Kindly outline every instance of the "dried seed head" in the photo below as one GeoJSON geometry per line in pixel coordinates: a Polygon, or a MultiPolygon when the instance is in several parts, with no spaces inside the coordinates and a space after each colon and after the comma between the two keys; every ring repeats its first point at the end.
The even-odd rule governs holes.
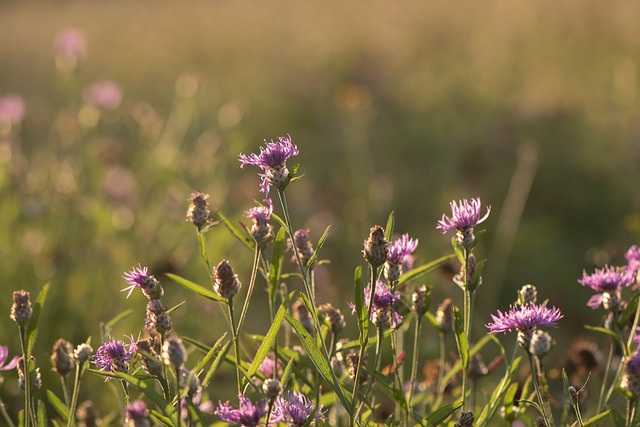
{"type": "Polygon", "coordinates": [[[412,295],[413,308],[417,315],[421,317],[425,314],[428,308],[427,305],[427,288],[424,284],[419,287],[416,287],[412,295]]]}
{"type": "Polygon", "coordinates": [[[85,343],[80,343],[74,351],[74,356],[77,362],[81,365],[87,361],[88,361],[91,356],[93,352],[93,348],[89,345],[85,343]]]}
{"type": "Polygon", "coordinates": [[[379,267],[385,263],[389,253],[389,243],[385,239],[385,234],[384,229],[380,226],[376,225],[370,229],[370,236],[364,243],[364,248],[363,253],[364,257],[367,261],[374,269],[379,267]]]}
{"type": "Polygon", "coordinates": [[[188,385],[189,389],[188,391],[188,395],[191,399],[197,394],[200,388],[200,381],[197,375],[193,372],[183,367],[180,370],[180,388],[184,389],[188,385]]]}
{"type": "Polygon", "coordinates": [[[313,321],[308,310],[306,306],[302,300],[297,300],[293,306],[294,317],[301,323],[307,332],[313,336],[315,333],[315,329],[313,321]]]}
{"type": "Polygon", "coordinates": [[[162,349],[162,358],[165,365],[171,366],[179,368],[186,362],[187,358],[187,353],[185,348],[180,339],[176,337],[169,337],[164,343],[162,349]]]}
{"type": "Polygon", "coordinates": [[[217,294],[226,299],[231,299],[236,295],[240,288],[241,284],[229,263],[227,260],[223,260],[215,267],[213,275],[214,285],[214,290],[217,294]]]}
{"type": "Polygon", "coordinates": [[[267,398],[271,401],[275,400],[280,394],[282,390],[281,382],[277,379],[273,378],[274,379],[268,379],[264,382],[262,387],[263,391],[267,398]]]}
{"type": "Polygon", "coordinates": [[[454,328],[454,307],[453,302],[450,298],[446,298],[440,305],[436,313],[436,320],[438,324],[445,333],[451,333],[454,328]]]}
{"type": "Polygon", "coordinates": [[[467,370],[469,378],[474,379],[478,379],[482,377],[488,375],[489,371],[482,358],[479,352],[470,359],[469,364],[468,370],[467,370]]]}
{"type": "Polygon", "coordinates": [[[548,353],[553,345],[554,341],[550,334],[544,331],[540,330],[535,330],[532,335],[529,346],[529,352],[539,357],[542,357],[548,353]]]}
{"type": "Polygon", "coordinates": [[[91,401],[85,401],[78,405],[76,412],[76,419],[78,427],[93,427],[97,426],[99,418],[91,401]]]}
{"type": "Polygon", "coordinates": [[[31,305],[29,292],[22,290],[18,291],[13,291],[13,304],[11,308],[10,318],[15,321],[18,325],[22,327],[26,327],[30,320],[33,312],[31,305]]]}
{"type": "Polygon", "coordinates": [[[172,326],[171,318],[167,312],[165,307],[163,307],[159,300],[152,299],[147,303],[146,311],[145,328],[150,331],[155,330],[162,335],[166,335],[171,330],[172,326]]]}
{"type": "Polygon", "coordinates": [[[346,324],[345,319],[340,310],[334,307],[329,303],[327,303],[320,306],[319,310],[327,319],[331,325],[331,329],[334,334],[338,334],[345,328],[346,324]]]}
{"type": "Polygon", "coordinates": [[[143,370],[151,375],[160,376],[163,372],[163,366],[161,362],[159,343],[156,343],[152,336],[145,340],[139,340],[136,344],[138,352],[141,356],[143,370]]]}
{"type": "Polygon", "coordinates": [[[475,420],[473,413],[470,411],[468,412],[462,412],[460,419],[455,425],[455,427],[473,427],[473,424],[475,420]]]}
{"type": "Polygon", "coordinates": [[[190,196],[190,202],[186,216],[186,221],[191,222],[200,230],[206,225],[212,222],[209,216],[210,212],[207,200],[210,195],[202,193],[198,190],[194,190],[190,196]]]}
{"type": "Polygon", "coordinates": [[[51,361],[53,366],[54,371],[63,377],[65,377],[75,369],[75,364],[73,348],[72,344],[64,339],[63,338],[57,340],[52,349],[51,361]]]}
{"type": "Polygon", "coordinates": [[[534,285],[530,284],[525,284],[518,292],[518,304],[522,305],[529,304],[537,304],[537,289],[534,285]]]}

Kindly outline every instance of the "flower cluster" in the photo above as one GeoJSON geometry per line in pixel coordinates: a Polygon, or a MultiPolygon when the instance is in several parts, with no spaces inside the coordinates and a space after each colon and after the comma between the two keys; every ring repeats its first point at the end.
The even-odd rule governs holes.
{"type": "Polygon", "coordinates": [[[261,420],[267,413],[267,403],[266,399],[260,399],[254,404],[246,397],[241,394],[238,396],[239,400],[239,407],[236,409],[231,406],[229,401],[223,403],[219,402],[218,408],[214,412],[223,422],[240,424],[240,426],[247,427],[255,427],[259,425],[261,420]]]}
{"type": "MultiPolygon", "coordinates": [[[[102,370],[109,373],[118,372],[128,372],[129,368],[129,363],[135,355],[137,351],[137,347],[135,342],[132,337],[129,337],[130,343],[126,344],[122,341],[112,339],[108,342],[101,345],[96,352],[93,358],[93,363],[102,370]]],[[[112,378],[107,377],[107,381],[112,378]]]]}

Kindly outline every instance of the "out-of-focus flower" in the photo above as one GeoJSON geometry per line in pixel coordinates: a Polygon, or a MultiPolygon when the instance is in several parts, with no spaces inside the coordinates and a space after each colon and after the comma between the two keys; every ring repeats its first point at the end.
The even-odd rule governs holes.
{"type": "Polygon", "coordinates": [[[57,340],[52,349],[51,361],[54,369],[59,375],[66,377],[69,373],[75,369],[75,361],[72,344],[63,338],[57,340]]]}
{"type": "Polygon", "coordinates": [[[123,95],[122,89],[116,82],[105,80],[94,83],[86,88],[83,94],[83,98],[86,103],[95,107],[106,110],[115,110],[120,106],[123,95]]]}
{"type": "Polygon", "coordinates": [[[164,292],[157,279],[153,276],[148,274],[148,268],[140,266],[140,263],[137,268],[135,267],[130,271],[124,273],[123,278],[129,286],[121,290],[123,292],[128,290],[127,299],[129,297],[135,288],[140,288],[145,296],[150,299],[160,299],[164,292]]]}
{"type": "MultiPolygon", "coordinates": [[[[213,402],[209,400],[202,402],[202,391],[199,389],[193,398],[193,403],[196,408],[202,413],[206,414],[213,415],[214,411],[214,406],[213,402]]],[[[183,399],[181,403],[181,407],[180,416],[182,421],[186,424],[189,416],[189,412],[187,399],[183,399]]]]}
{"type": "Polygon", "coordinates": [[[8,371],[14,369],[17,365],[19,360],[19,356],[14,356],[9,363],[6,363],[8,358],[8,347],[3,345],[0,348],[0,371],[8,371]]]}
{"type": "Polygon", "coordinates": [[[296,391],[288,391],[277,399],[274,405],[272,422],[285,422],[290,426],[300,427],[306,424],[308,419],[312,414],[315,419],[324,419],[326,417],[321,404],[313,414],[314,409],[314,404],[304,395],[296,391]]]}
{"type": "Polygon", "coordinates": [[[334,334],[338,334],[345,328],[346,324],[344,317],[340,310],[334,307],[329,303],[319,305],[318,309],[325,317],[328,321],[331,326],[331,329],[334,334]]]}
{"type": "Polygon", "coordinates": [[[99,417],[91,401],[84,401],[78,405],[78,408],[76,412],[77,427],[96,427],[99,423],[99,417]]]}
{"type": "Polygon", "coordinates": [[[493,322],[484,325],[490,330],[489,333],[494,333],[512,331],[514,330],[518,331],[518,344],[528,352],[532,336],[537,327],[556,327],[557,321],[564,316],[556,307],[550,308],[543,304],[538,305],[530,304],[513,306],[506,314],[498,310],[498,315],[491,315],[493,322]]]}
{"type": "Polygon", "coordinates": [[[266,399],[261,399],[257,401],[255,405],[247,398],[240,394],[239,397],[239,405],[238,409],[233,408],[228,401],[224,403],[220,402],[214,413],[219,417],[221,421],[229,423],[236,423],[246,427],[255,427],[259,425],[261,419],[267,414],[267,403],[266,399]]]}
{"type": "Polygon", "coordinates": [[[179,367],[183,366],[187,359],[187,353],[185,348],[181,340],[177,337],[170,337],[169,339],[165,340],[162,349],[162,358],[164,363],[168,366],[179,367]]]}
{"type": "MultiPolygon", "coordinates": [[[[293,244],[290,238],[287,242],[287,249],[293,248],[294,243],[300,257],[300,260],[303,266],[307,266],[308,262],[313,255],[314,251],[313,245],[310,240],[309,235],[310,231],[307,229],[299,229],[294,233],[293,244]]],[[[295,252],[292,256],[291,261],[295,263],[297,262],[295,252]]]]}
{"type": "Polygon", "coordinates": [[[444,333],[449,333],[453,332],[454,328],[454,305],[452,299],[446,298],[439,306],[436,313],[436,321],[444,333]]]}
{"type": "Polygon", "coordinates": [[[7,123],[10,125],[16,125],[21,122],[24,117],[26,109],[22,97],[16,94],[11,94],[4,97],[0,97],[0,124],[7,123]]]}
{"type": "Polygon", "coordinates": [[[385,266],[385,277],[392,282],[398,280],[403,271],[410,270],[413,266],[414,258],[413,253],[416,249],[418,245],[418,240],[410,238],[408,234],[405,233],[391,244],[389,248],[389,252],[385,266]]]}
{"type": "MultiPolygon", "coordinates": [[[[124,342],[113,339],[110,341],[101,345],[96,352],[93,358],[93,363],[105,372],[128,372],[129,366],[129,362],[134,356],[137,350],[136,344],[130,336],[130,344],[124,344],[124,342]]],[[[107,377],[107,381],[112,378],[107,377]]]]}
{"type": "Polygon", "coordinates": [[[269,195],[269,185],[278,190],[283,190],[288,182],[289,176],[289,171],[286,165],[286,161],[299,153],[296,145],[292,144],[290,136],[278,138],[278,142],[267,142],[265,139],[265,147],[260,147],[260,154],[251,153],[250,155],[240,154],[239,159],[242,168],[245,165],[252,165],[260,167],[264,173],[258,174],[262,179],[261,190],[267,196],[269,195]]]}
{"type": "MultiPolygon", "coordinates": [[[[275,355],[271,354],[265,357],[260,365],[259,370],[266,378],[272,378],[278,375],[276,371],[275,373],[276,364],[274,360],[274,356],[275,355]]],[[[282,366],[282,362],[279,358],[277,364],[278,368],[282,366]]]]}
{"type": "Polygon", "coordinates": [[[622,288],[630,286],[634,281],[634,272],[619,268],[608,266],[603,267],[605,268],[595,270],[590,276],[583,270],[583,278],[578,280],[581,285],[591,287],[597,294],[591,297],[587,304],[590,307],[594,309],[599,307],[603,302],[604,295],[608,294],[607,299],[613,295],[614,299],[616,295],[622,288]]]}
{"type": "Polygon", "coordinates": [[[56,64],[59,70],[65,72],[73,71],[78,66],[78,62],[86,56],[86,39],[83,33],[74,28],[68,28],[59,32],[56,37],[54,43],[54,47],[56,58],[56,64]]]}
{"type": "Polygon", "coordinates": [[[144,401],[140,400],[133,400],[126,408],[126,427],[145,427],[150,426],[149,416],[149,412],[146,405],[144,401]]]}
{"type": "Polygon", "coordinates": [[[625,362],[625,372],[621,379],[620,386],[621,388],[630,392],[636,398],[640,397],[640,352],[636,352],[629,358],[625,362]]]}
{"type": "Polygon", "coordinates": [[[436,228],[439,229],[444,233],[454,229],[462,232],[475,227],[486,220],[490,213],[492,207],[488,206],[485,214],[481,219],[481,201],[479,197],[476,198],[459,200],[457,204],[454,199],[450,204],[452,214],[450,218],[444,213],[436,228]]]}
{"type": "Polygon", "coordinates": [[[625,254],[625,257],[628,263],[627,269],[634,271],[640,274],[640,247],[633,245],[628,250],[625,254]]]}

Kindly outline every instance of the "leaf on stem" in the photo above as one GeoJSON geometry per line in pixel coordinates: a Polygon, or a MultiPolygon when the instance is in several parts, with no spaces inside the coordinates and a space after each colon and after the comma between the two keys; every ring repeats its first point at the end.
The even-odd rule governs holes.
{"type": "Polygon", "coordinates": [[[398,287],[405,283],[411,280],[416,279],[434,270],[446,262],[454,257],[454,255],[448,255],[439,258],[435,260],[421,266],[413,269],[401,275],[398,281],[398,287]]]}
{"type": "Polygon", "coordinates": [[[255,243],[251,237],[245,233],[228,218],[222,211],[218,210],[217,214],[221,219],[224,223],[227,228],[232,234],[235,237],[245,246],[249,249],[253,251],[255,243]]]}
{"type": "Polygon", "coordinates": [[[360,333],[360,345],[364,345],[364,338],[368,333],[368,325],[367,312],[365,304],[364,285],[362,278],[362,269],[359,265],[355,270],[354,274],[355,292],[355,302],[356,314],[358,321],[358,326],[360,333]]]}
{"type": "Polygon", "coordinates": [[[246,375],[250,378],[254,376],[263,361],[272,347],[280,328],[283,319],[284,319],[286,311],[286,304],[289,301],[285,301],[280,307],[275,316],[272,324],[257,352],[251,365],[246,375]]]}
{"type": "Polygon", "coordinates": [[[467,340],[465,331],[463,325],[462,317],[459,309],[455,306],[454,311],[455,321],[454,326],[456,341],[461,361],[462,361],[462,366],[465,370],[468,368],[469,360],[469,346],[467,340]]]}
{"type": "Polygon", "coordinates": [[[329,224],[325,230],[321,237],[320,238],[312,255],[310,258],[307,263],[307,268],[311,266],[315,261],[317,257],[317,255],[324,244],[328,236],[331,227],[329,224]]]}
{"type": "Polygon", "coordinates": [[[185,288],[210,300],[226,304],[227,300],[218,295],[214,292],[208,289],[189,280],[176,275],[171,273],[166,273],[166,276],[185,288]]]}
{"type": "Polygon", "coordinates": [[[31,318],[27,326],[25,335],[27,340],[27,351],[26,358],[28,359],[32,352],[38,333],[38,329],[37,324],[48,293],[50,283],[46,283],[39,294],[34,304],[31,318]]]}
{"type": "Polygon", "coordinates": [[[390,242],[393,235],[395,224],[395,212],[391,211],[386,224],[385,231],[385,239],[390,242]]]}
{"type": "Polygon", "coordinates": [[[273,304],[275,297],[277,294],[277,290],[280,283],[284,252],[286,245],[285,237],[286,235],[285,228],[281,227],[278,232],[275,239],[269,270],[269,289],[268,287],[269,301],[273,304]]]}
{"type": "MultiPolygon", "coordinates": [[[[596,415],[588,420],[583,422],[582,426],[585,427],[592,426],[590,425],[595,425],[611,414],[613,411],[613,409],[609,409],[597,415],[596,415]]],[[[571,426],[574,427],[578,427],[579,425],[577,421],[571,426]]]]}
{"type": "MultiPolygon", "coordinates": [[[[506,371],[505,374],[498,385],[493,392],[488,404],[483,409],[476,422],[476,427],[486,426],[502,403],[507,401],[506,396],[508,392],[513,392],[514,396],[516,392],[512,390],[511,381],[517,370],[522,359],[518,356],[513,362],[506,371]]],[[[516,385],[516,389],[517,391],[517,384],[513,384],[516,385]]]]}
{"type": "Polygon", "coordinates": [[[421,421],[421,424],[426,427],[436,427],[444,422],[459,409],[463,406],[463,402],[459,401],[444,406],[440,408],[421,421]]]}

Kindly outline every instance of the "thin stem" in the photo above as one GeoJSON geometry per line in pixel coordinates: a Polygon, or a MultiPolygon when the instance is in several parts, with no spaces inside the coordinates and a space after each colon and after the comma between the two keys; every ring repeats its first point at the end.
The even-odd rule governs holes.
{"type": "Polygon", "coordinates": [[[260,245],[256,243],[253,264],[250,281],[246,297],[243,306],[238,324],[238,329],[235,333],[239,334],[244,322],[251,298],[255,285],[257,272],[259,264],[261,250],[260,245]]]}
{"type": "Polygon", "coordinates": [[[637,303],[637,305],[633,324],[630,330],[629,336],[627,342],[627,348],[630,349],[635,335],[636,328],[637,328],[640,316],[640,299],[637,303]]]}
{"type": "Polygon", "coordinates": [[[529,352],[527,352],[530,364],[530,368],[533,382],[536,393],[542,414],[545,420],[545,424],[549,427],[553,427],[553,419],[547,414],[545,402],[539,382],[538,374],[539,374],[536,364],[534,360],[534,356],[529,352]]]}
{"type": "Polygon", "coordinates": [[[68,407],[70,402],[69,399],[69,394],[68,387],[66,379],[66,376],[60,375],[61,386],[63,391],[63,395],[65,403],[68,407]]]}
{"type": "Polygon", "coordinates": [[[440,402],[443,396],[446,385],[444,383],[445,361],[445,356],[446,336],[444,332],[440,332],[439,360],[438,373],[437,393],[436,398],[436,402],[440,402]]]}
{"type": "Polygon", "coordinates": [[[419,340],[421,324],[421,316],[418,316],[416,322],[414,337],[413,350],[413,354],[412,367],[410,379],[410,388],[408,400],[408,404],[410,413],[414,412],[413,411],[413,398],[417,373],[419,358],[419,340]]]}
{"type": "MultiPolygon", "coordinates": [[[[397,346],[396,337],[395,333],[391,333],[391,342],[393,359],[394,381],[394,387],[398,386],[401,390],[403,384],[400,377],[399,372],[399,367],[397,363],[398,348],[397,346]]],[[[400,406],[398,402],[396,402],[396,408],[399,412],[399,406],[400,406]]],[[[404,418],[408,421],[408,416],[404,418]]],[[[379,371],[379,367],[377,367],[376,370],[379,371]]],[[[407,415],[409,414],[404,414],[407,415]]]]}
{"type": "MultiPolygon", "coordinates": [[[[468,280],[468,266],[469,252],[466,248],[464,251],[464,276],[461,281],[464,285],[463,323],[467,340],[466,353],[466,358],[461,353],[460,356],[461,360],[468,360],[469,352],[470,324],[471,298],[468,280]]],[[[468,384],[467,383],[468,378],[467,366],[462,366],[462,383],[461,398],[463,401],[462,411],[464,412],[467,404],[466,393],[468,384]]]]}
{"type": "MultiPolygon", "coordinates": [[[[182,391],[180,388],[180,370],[178,365],[174,365],[176,378],[176,394],[177,402],[176,406],[177,412],[176,410],[178,420],[178,424],[181,425],[180,418],[181,418],[182,400],[182,391]]],[[[185,386],[188,387],[188,384],[185,386]]]]}
{"type": "Polygon", "coordinates": [[[624,365],[621,361],[618,365],[613,381],[610,386],[604,400],[603,405],[605,407],[610,398],[617,384],[623,369],[624,365]]]}
{"type": "Polygon", "coordinates": [[[83,363],[76,362],[76,365],[74,383],[71,402],[71,406],[69,408],[69,416],[68,420],[67,427],[72,427],[74,424],[75,410],[79,393],[80,385],[80,379],[82,367],[83,363]]]}
{"type": "MultiPolygon", "coordinates": [[[[374,368],[376,372],[379,372],[379,366],[381,358],[380,358],[383,335],[384,332],[382,328],[377,328],[377,335],[376,348],[374,362],[374,368]]],[[[360,413],[365,403],[369,394],[372,390],[374,381],[371,379],[361,401],[355,414],[355,418],[358,419],[360,413]]],[[[372,401],[370,405],[373,409],[375,405],[372,401]]]]}
{"type": "Polygon", "coordinates": [[[163,391],[164,396],[167,401],[171,401],[172,400],[171,395],[171,393],[169,385],[166,379],[163,375],[158,375],[157,378],[160,384],[163,391]]]}
{"type": "Polygon", "coordinates": [[[572,405],[574,409],[578,423],[580,427],[583,427],[583,421],[582,419],[580,410],[579,405],[577,402],[572,402],[572,405]]]}
{"type": "Polygon", "coordinates": [[[0,411],[2,414],[6,422],[9,427],[15,427],[15,425],[11,419],[6,409],[4,402],[0,399],[0,411]]]}
{"type": "Polygon", "coordinates": [[[240,363],[239,340],[235,322],[234,318],[233,305],[233,300],[232,298],[228,300],[227,308],[228,306],[228,313],[230,320],[233,338],[233,342],[236,361],[235,365],[236,371],[237,382],[238,394],[242,392],[241,378],[240,373],[240,363]]]}
{"type": "Polygon", "coordinates": [[[32,413],[30,405],[31,399],[31,391],[30,366],[30,361],[27,354],[26,337],[25,338],[26,331],[23,326],[19,326],[19,333],[22,352],[22,357],[24,369],[24,387],[25,399],[24,412],[25,416],[24,420],[25,424],[25,427],[29,427],[32,420],[32,413]]]}
{"type": "Polygon", "coordinates": [[[614,348],[614,343],[612,339],[611,341],[608,356],[603,376],[601,388],[598,401],[597,407],[597,413],[603,412],[602,411],[604,403],[603,400],[605,394],[607,379],[610,373],[612,363],[614,348]]]}
{"type": "Polygon", "coordinates": [[[635,424],[634,423],[635,414],[637,406],[637,401],[634,399],[628,399],[627,402],[627,414],[626,412],[627,420],[627,427],[631,427],[635,424]]]}

